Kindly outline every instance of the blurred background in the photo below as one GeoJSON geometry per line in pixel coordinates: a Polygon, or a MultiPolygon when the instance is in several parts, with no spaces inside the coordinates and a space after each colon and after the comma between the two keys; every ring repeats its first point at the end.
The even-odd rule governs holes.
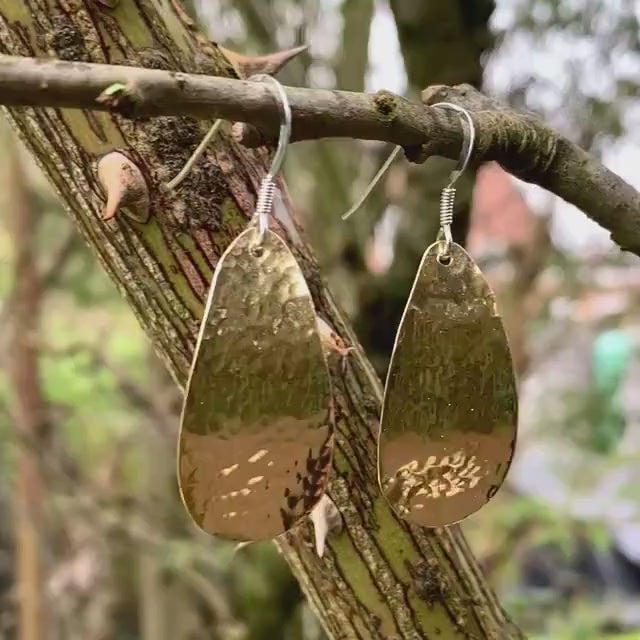
{"type": "MultiPolygon", "coordinates": [[[[199,534],[189,523],[176,492],[174,458],[181,398],[116,290],[75,232],[36,166],[3,123],[0,132],[0,493],[0,639],[16,637],[16,570],[37,577],[40,570],[27,550],[44,552],[43,582],[58,638],[114,638],[120,640],[320,640],[324,637],[285,564],[271,544],[257,544],[233,554],[232,546],[199,534]],[[23,507],[28,502],[37,516],[35,531],[26,523],[23,507]],[[16,535],[27,542],[20,558],[13,552],[16,535]]],[[[495,289],[508,332],[519,377],[521,414],[517,457],[505,487],[487,507],[463,524],[477,556],[507,610],[531,639],[640,638],[640,260],[617,250],[604,232],[569,205],[489,164],[460,182],[454,232],[480,264],[495,289]]],[[[640,156],[640,6],[636,0],[280,0],[270,3],[253,0],[194,1],[186,5],[214,41],[245,54],[262,54],[307,43],[310,50],[290,62],[278,76],[285,84],[362,91],[388,89],[415,99],[427,85],[469,83],[497,95],[515,107],[532,110],[576,143],[584,146],[638,189],[640,156]]],[[[453,163],[435,158],[418,167],[399,158],[359,213],[345,223],[340,220],[392,149],[379,143],[340,140],[296,144],[284,169],[297,209],[332,291],[350,317],[380,376],[384,376],[395,333],[422,252],[436,235],[438,198],[453,163]]]]}

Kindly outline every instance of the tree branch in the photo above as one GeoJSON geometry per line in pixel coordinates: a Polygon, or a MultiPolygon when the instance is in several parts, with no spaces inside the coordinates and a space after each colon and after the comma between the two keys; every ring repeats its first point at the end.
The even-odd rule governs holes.
{"type": "MultiPolygon", "coordinates": [[[[403,146],[410,160],[420,162],[433,154],[457,159],[464,132],[457,114],[424,106],[442,100],[454,102],[472,111],[477,134],[473,163],[496,160],[503,168],[521,179],[541,186],[581,209],[592,219],[611,232],[612,238],[624,249],[640,255],[640,193],[585,151],[552,130],[534,116],[509,110],[467,85],[453,87],[433,87],[423,92],[423,106],[385,91],[372,94],[286,87],[293,116],[292,141],[341,137],[387,141],[403,146]]],[[[249,123],[275,137],[279,121],[278,109],[269,87],[257,82],[124,66],[93,64],[0,55],[0,100],[7,106],[61,107],[112,111],[128,117],[146,117],[164,115],[188,115],[200,118],[216,117],[249,123]]],[[[244,126],[239,133],[240,141],[247,146],[260,146],[267,139],[244,126]]]]}

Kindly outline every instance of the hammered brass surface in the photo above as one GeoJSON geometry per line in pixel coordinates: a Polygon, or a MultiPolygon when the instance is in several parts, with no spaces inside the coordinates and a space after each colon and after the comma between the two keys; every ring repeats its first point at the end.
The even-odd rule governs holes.
{"type": "Polygon", "coordinates": [[[314,307],[306,282],[288,246],[275,234],[269,230],[260,246],[258,232],[252,225],[235,239],[216,266],[184,401],[178,450],[178,476],[182,500],[195,523],[208,533],[239,541],[269,539],[286,531],[313,508],[325,490],[332,458],[332,427],[329,420],[331,395],[329,375],[318,332],[314,307]]]}
{"type": "Polygon", "coordinates": [[[381,420],[379,447],[379,475],[383,492],[396,512],[408,521],[428,527],[441,527],[458,522],[478,510],[493,496],[504,481],[514,453],[517,424],[517,393],[510,351],[504,329],[496,309],[494,294],[477,266],[463,248],[456,244],[451,244],[449,265],[438,261],[439,244],[435,243],[425,252],[399,328],[388,374],[381,420]]]}

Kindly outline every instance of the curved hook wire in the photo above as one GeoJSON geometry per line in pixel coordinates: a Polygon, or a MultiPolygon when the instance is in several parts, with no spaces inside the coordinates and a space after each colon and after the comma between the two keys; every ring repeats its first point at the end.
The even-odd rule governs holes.
{"type": "MultiPolygon", "coordinates": [[[[441,210],[446,207],[447,211],[451,208],[451,217],[453,209],[453,200],[455,196],[454,186],[461,174],[466,170],[472,154],[475,142],[475,126],[468,111],[452,103],[441,102],[429,106],[438,106],[449,107],[461,113],[466,117],[469,127],[468,135],[465,135],[457,168],[450,175],[450,182],[443,190],[441,201],[441,210]]],[[[363,193],[347,212],[341,215],[341,219],[346,220],[359,209],[388,169],[402,148],[401,146],[396,146],[387,159],[367,186],[363,193]]],[[[450,235],[450,223],[443,229],[445,236],[450,235]]]]}
{"type": "Polygon", "coordinates": [[[360,208],[384,174],[388,169],[394,160],[398,153],[402,150],[402,146],[396,146],[373,178],[369,183],[360,197],[352,206],[348,211],[342,214],[341,218],[343,221],[347,219],[360,208]]]}
{"type": "Polygon", "coordinates": [[[281,107],[282,117],[279,133],[278,145],[268,172],[262,180],[258,194],[255,216],[258,220],[261,241],[263,240],[268,228],[268,221],[275,195],[276,186],[274,180],[282,166],[290,138],[292,125],[292,115],[286,92],[280,82],[272,76],[265,74],[256,74],[247,80],[262,81],[267,80],[273,84],[273,93],[281,107]]]}
{"type": "Polygon", "coordinates": [[[451,172],[449,184],[441,191],[440,208],[440,222],[441,232],[444,237],[444,245],[438,256],[439,261],[443,263],[449,256],[449,250],[453,240],[451,229],[453,218],[456,191],[455,184],[467,167],[474,149],[475,139],[475,126],[469,112],[460,106],[446,102],[440,102],[429,106],[438,107],[447,107],[457,111],[466,118],[468,125],[468,133],[463,125],[464,137],[457,168],[451,172]]]}
{"type": "Polygon", "coordinates": [[[200,158],[213,138],[214,138],[221,126],[223,121],[222,119],[217,119],[207,133],[191,156],[189,158],[178,174],[171,180],[166,185],[168,189],[174,189],[181,184],[193,168],[196,163],[200,158]]]}
{"type": "Polygon", "coordinates": [[[267,74],[258,74],[248,78],[248,80],[261,81],[267,80],[272,84],[275,91],[273,92],[277,99],[282,110],[282,120],[279,132],[278,146],[273,158],[271,166],[269,170],[269,174],[274,177],[279,172],[284,160],[291,133],[292,125],[292,115],[290,106],[287,95],[281,83],[275,78],[267,74]]]}
{"type": "Polygon", "coordinates": [[[466,118],[469,128],[468,135],[465,135],[458,163],[458,167],[450,174],[450,181],[446,188],[452,188],[460,176],[466,169],[470,160],[474,148],[476,135],[475,130],[475,126],[470,114],[466,109],[452,103],[444,102],[440,102],[429,106],[436,107],[441,106],[450,108],[459,112],[466,118]]]}

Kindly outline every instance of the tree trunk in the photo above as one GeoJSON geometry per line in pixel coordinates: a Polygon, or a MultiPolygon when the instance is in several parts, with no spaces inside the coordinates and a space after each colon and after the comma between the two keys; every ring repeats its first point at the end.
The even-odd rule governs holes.
{"type": "MultiPolygon", "coordinates": [[[[244,150],[222,134],[175,193],[163,185],[178,172],[211,123],[199,123],[187,117],[163,117],[132,122],[109,114],[64,110],[12,109],[9,116],[61,196],[80,231],[127,300],[178,385],[185,385],[211,272],[221,253],[252,215],[257,186],[268,165],[265,152],[244,150]],[[100,217],[104,198],[94,167],[99,155],[118,148],[140,168],[150,189],[151,215],[146,223],[135,222],[121,212],[107,222],[100,217]]],[[[277,542],[331,638],[519,638],[521,633],[511,625],[485,583],[458,526],[433,531],[409,527],[395,517],[378,491],[376,476],[376,436],[381,396],[381,385],[358,347],[343,369],[341,355],[330,359],[337,407],[337,445],[330,495],[342,513],[345,529],[331,536],[323,559],[316,557],[309,523],[277,542]]],[[[0,47],[3,52],[19,55],[47,55],[65,59],[128,64],[231,76],[234,71],[217,48],[203,39],[174,0],[121,0],[113,11],[98,1],[77,0],[0,0],[0,47]]],[[[314,257],[304,241],[280,229],[296,253],[312,292],[318,312],[349,345],[356,340],[321,281],[314,257]]]]}
{"type": "Polygon", "coordinates": [[[37,342],[40,310],[41,292],[36,260],[35,236],[36,218],[21,164],[17,144],[3,121],[3,148],[8,150],[4,168],[3,206],[8,213],[13,238],[14,254],[14,284],[12,293],[11,338],[8,348],[8,371],[12,394],[11,403],[12,415],[19,448],[14,509],[17,599],[19,608],[18,620],[18,639],[23,640],[45,640],[47,633],[43,588],[45,581],[40,533],[43,529],[42,514],[44,488],[38,462],[38,453],[45,450],[44,401],[39,382],[37,342]]]}

